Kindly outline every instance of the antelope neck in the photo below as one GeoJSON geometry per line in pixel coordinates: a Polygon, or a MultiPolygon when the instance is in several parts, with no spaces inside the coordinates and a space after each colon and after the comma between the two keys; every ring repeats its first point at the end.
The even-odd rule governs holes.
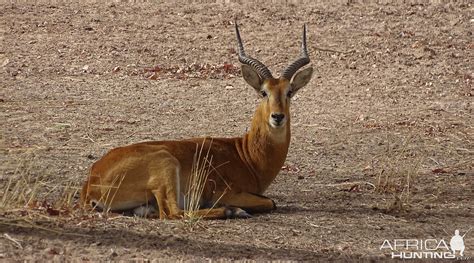
{"type": "Polygon", "coordinates": [[[257,183],[257,190],[259,194],[263,193],[278,174],[286,159],[288,151],[291,136],[290,127],[290,120],[289,115],[287,122],[283,128],[275,129],[270,127],[266,118],[262,118],[261,110],[258,107],[252,120],[251,130],[242,137],[242,151],[257,183]]]}

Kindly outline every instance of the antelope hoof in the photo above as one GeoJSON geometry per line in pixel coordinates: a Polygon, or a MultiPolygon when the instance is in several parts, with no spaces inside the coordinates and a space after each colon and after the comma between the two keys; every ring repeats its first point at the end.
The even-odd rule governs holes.
{"type": "Polygon", "coordinates": [[[236,219],[234,218],[242,219],[246,219],[254,217],[248,213],[244,210],[240,208],[232,207],[226,208],[225,213],[225,214],[228,219],[236,219]]]}

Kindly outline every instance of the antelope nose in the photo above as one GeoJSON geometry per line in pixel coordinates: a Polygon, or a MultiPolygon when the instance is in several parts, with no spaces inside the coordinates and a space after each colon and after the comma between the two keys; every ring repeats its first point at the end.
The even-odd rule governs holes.
{"type": "Polygon", "coordinates": [[[271,116],[274,121],[278,124],[280,124],[283,120],[285,117],[285,115],[281,113],[272,113],[271,116]]]}

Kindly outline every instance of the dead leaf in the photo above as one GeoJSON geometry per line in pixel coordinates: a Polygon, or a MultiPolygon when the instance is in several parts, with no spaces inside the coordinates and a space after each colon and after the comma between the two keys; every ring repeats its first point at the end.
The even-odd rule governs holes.
{"type": "Polygon", "coordinates": [[[286,171],[290,173],[297,173],[301,170],[297,167],[292,165],[284,165],[281,169],[281,170],[286,171]]]}
{"type": "Polygon", "coordinates": [[[51,207],[52,206],[48,206],[46,209],[46,213],[47,211],[48,215],[53,216],[58,216],[60,213],[60,211],[51,207]]]}
{"type": "Polygon", "coordinates": [[[233,64],[224,63],[224,64],[223,68],[226,73],[232,72],[235,68],[233,64]]]}

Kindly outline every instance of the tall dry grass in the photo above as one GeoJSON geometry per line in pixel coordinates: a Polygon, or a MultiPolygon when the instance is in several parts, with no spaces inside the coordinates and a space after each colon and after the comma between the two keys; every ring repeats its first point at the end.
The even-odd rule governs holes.
{"type": "MultiPolygon", "coordinates": [[[[213,166],[213,157],[210,153],[212,145],[212,138],[209,146],[206,151],[205,149],[206,139],[204,139],[201,145],[197,144],[195,152],[190,176],[184,198],[184,219],[190,223],[197,222],[206,215],[198,214],[198,210],[202,209],[202,199],[204,190],[210,174],[218,167],[226,164],[222,164],[216,167],[213,166]]],[[[225,190],[212,205],[210,209],[214,208],[225,193],[225,190]]]]}
{"type": "Polygon", "coordinates": [[[36,158],[34,154],[27,153],[18,162],[12,175],[8,177],[8,181],[5,187],[1,191],[2,198],[0,200],[0,209],[4,210],[15,209],[21,207],[26,207],[32,204],[37,199],[38,191],[45,182],[41,181],[41,177],[35,176],[32,172],[36,158]]]}
{"type": "Polygon", "coordinates": [[[65,181],[61,183],[52,181],[45,168],[41,168],[34,152],[27,152],[14,164],[8,164],[15,168],[14,172],[9,175],[5,185],[0,188],[0,211],[9,212],[21,210],[25,212],[42,211],[48,215],[55,216],[61,214],[70,214],[77,206],[77,199],[80,189],[79,182],[73,181],[65,181]]]}
{"type": "MultiPolygon", "coordinates": [[[[198,220],[199,218],[196,212],[201,209],[202,197],[203,192],[208,178],[212,171],[212,163],[213,157],[210,153],[211,147],[208,148],[206,152],[204,152],[204,147],[206,141],[205,138],[201,145],[197,144],[196,147],[190,176],[187,187],[186,192],[184,196],[184,218],[191,221],[198,220]]],[[[212,146],[212,140],[211,143],[212,146]]]]}
{"type": "MultiPolygon", "coordinates": [[[[101,188],[101,196],[97,201],[95,205],[91,207],[91,211],[97,210],[97,209],[101,203],[102,205],[100,208],[102,211],[103,216],[106,217],[111,211],[112,204],[119,189],[125,177],[125,174],[119,174],[113,178],[113,181],[109,184],[104,184],[101,180],[99,185],[93,184],[92,184],[87,187],[97,187],[101,188]]],[[[102,177],[99,178],[102,179],[102,177]]]]}

